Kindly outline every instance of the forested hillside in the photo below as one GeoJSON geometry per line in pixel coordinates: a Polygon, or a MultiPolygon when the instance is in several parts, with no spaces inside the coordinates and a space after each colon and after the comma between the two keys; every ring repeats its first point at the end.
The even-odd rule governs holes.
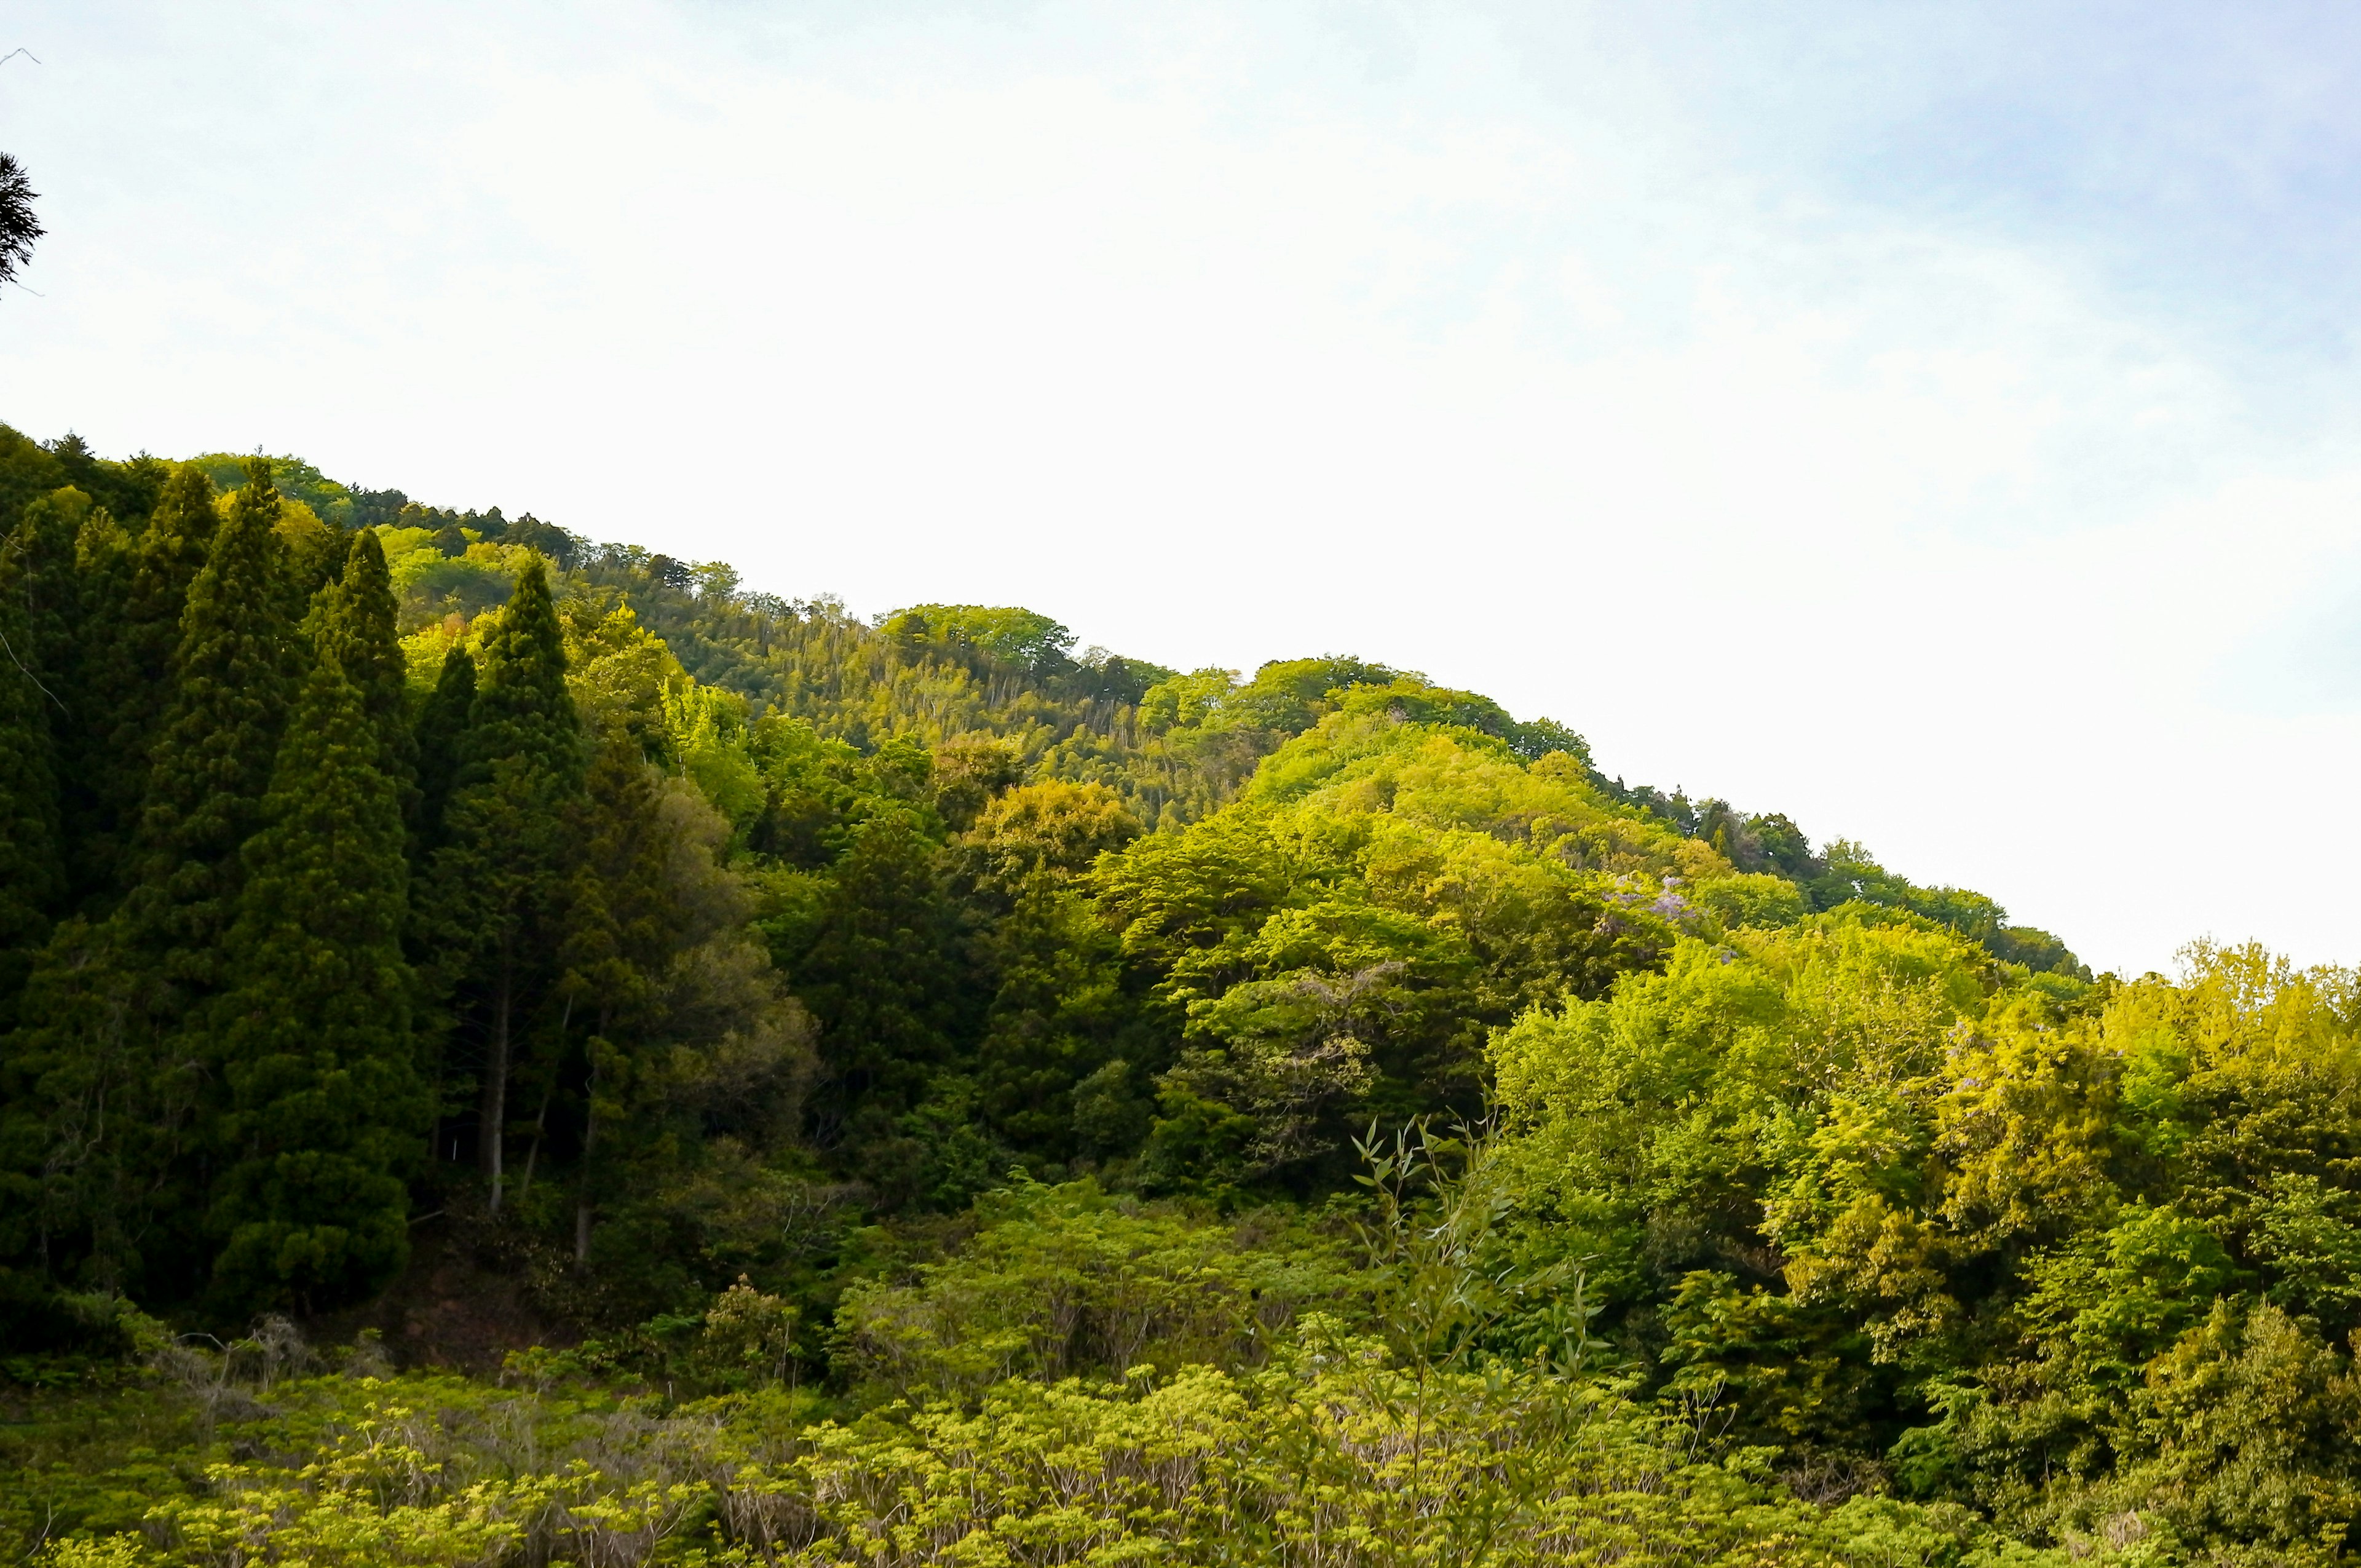
{"type": "Polygon", "coordinates": [[[1093,647],[1031,609],[922,604],[875,619],[747,590],[731,569],[335,483],[295,459],[114,459],[0,430],[0,1399],[1,1530],[53,1563],[2330,1563],[2361,1512],[2361,981],[2199,947],[2177,978],[2099,976],[1978,893],[1915,883],[1789,821],[1610,778],[1572,729],[1357,656],[1180,672],[1093,647]]]}

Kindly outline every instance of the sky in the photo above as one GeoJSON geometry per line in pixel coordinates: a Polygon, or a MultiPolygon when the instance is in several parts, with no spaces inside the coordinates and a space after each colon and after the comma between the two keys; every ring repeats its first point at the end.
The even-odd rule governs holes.
{"type": "Polygon", "coordinates": [[[2300,962],[2361,963],[2361,836],[2341,828],[2361,755],[2361,11],[2325,4],[1520,3],[607,0],[321,5],[33,0],[1,23],[0,143],[29,170],[49,234],[0,307],[0,419],[41,439],[76,430],[105,454],[267,449],[436,505],[528,510],[589,536],[737,564],[751,586],[877,612],[917,602],[1024,603],[1106,647],[1183,669],[1346,652],[1411,668],[1580,729],[1607,773],[1790,816],[1818,841],[1847,837],[1917,882],[1977,887],[2105,969],[2169,970],[2185,942],[2259,940],[2300,962]]]}

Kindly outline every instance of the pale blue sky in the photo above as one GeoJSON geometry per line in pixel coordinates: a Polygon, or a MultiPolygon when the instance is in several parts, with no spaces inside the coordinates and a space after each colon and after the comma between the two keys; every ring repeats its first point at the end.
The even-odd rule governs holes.
{"type": "Polygon", "coordinates": [[[859,4],[74,4],[17,6],[0,42],[40,56],[0,66],[0,141],[31,169],[53,235],[0,311],[0,421],[119,451],[269,447],[439,503],[528,509],[590,534],[738,562],[757,586],[878,609],[928,598],[1028,603],[1108,645],[1184,667],[1345,650],[1411,664],[1584,729],[1609,771],[1793,814],[1815,837],[1852,836],[1914,877],[1977,885],[2106,966],[2161,968],[2189,938],[2261,938],[2306,960],[2361,960],[2361,850],[2334,826],[2361,754],[2361,471],[2355,326],[2361,322],[2361,20],[2330,5],[859,4]]]}

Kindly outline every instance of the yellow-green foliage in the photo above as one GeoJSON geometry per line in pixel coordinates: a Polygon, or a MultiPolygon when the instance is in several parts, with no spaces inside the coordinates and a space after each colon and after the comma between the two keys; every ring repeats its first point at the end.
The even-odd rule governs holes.
{"type": "Polygon", "coordinates": [[[1178,1012],[1190,1049],[1165,1080],[1165,1115],[1147,1166],[1160,1182],[1203,1187],[1313,1168],[1373,1111],[1393,1121],[1439,1104],[1476,1109],[1484,1033],[1530,1006],[1603,994],[1620,973],[1653,967],[1683,928],[1719,927],[1686,890],[1735,876],[1715,851],[1599,795],[1575,760],[1556,752],[1528,765],[1502,741],[1466,727],[1406,720],[1394,708],[1408,698],[1400,685],[1358,695],[1268,758],[1242,799],[1186,829],[1145,837],[1101,863],[1092,880],[1099,909],[1131,962],[1156,977],[1158,993],[1178,1012]]]}
{"type": "Polygon", "coordinates": [[[1859,1497],[1833,1509],[1797,1501],[1766,1477],[1760,1453],[1719,1449],[1690,1422],[1645,1411],[1614,1381],[1568,1379],[1504,1365],[1415,1376],[1367,1341],[1315,1317],[1277,1344],[1267,1365],[1236,1373],[1201,1364],[1106,1379],[1002,1380],[968,1401],[896,1402],[853,1420],[813,1420],[806,1403],[777,1390],[670,1404],[658,1398],[587,1398],[559,1387],[497,1387],[445,1376],[311,1376],[245,1392],[242,1419],[224,1422],[213,1446],[139,1458],[114,1472],[83,1477],[38,1561],[78,1568],[180,1565],[487,1565],[513,1563],[863,1565],[1170,1563],[1358,1565],[1554,1564],[2063,1564],[2068,1556],[2011,1547],[1962,1510],[1859,1497]]]}
{"type": "Polygon", "coordinates": [[[1307,1304],[1330,1302],[1353,1289],[1352,1263],[1335,1239],[1268,1214],[1238,1224],[1213,1223],[1108,1196],[1089,1181],[1054,1189],[1030,1184],[978,1200],[979,1234],[957,1257],[924,1266],[906,1284],[877,1279],[855,1287],[838,1308],[840,1364],[851,1375],[902,1398],[971,1395],[1014,1376],[1057,1378],[1073,1372],[1174,1374],[1192,1364],[1253,1365],[1264,1359],[1307,1304]]]}
{"type": "Polygon", "coordinates": [[[389,526],[378,529],[395,593],[404,600],[412,625],[455,612],[467,618],[506,601],[516,576],[529,552],[522,547],[487,541],[471,531],[463,553],[446,556],[431,529],[389,526]]]}
{"type": "Polygon", "coordinates": [[[2361,1518],[2361,1378],[2348,1348],[2361,1332],[2361,1049],[2350,970],[2295,970],[2256,949],[2191,948],[2182,978],[2108,983],[2072,996],[1927,923],[1858,905],[1787,929],[1683,941],[1663,975],[1629,977],[1609,999],[1528,1014],[1492,1044],[1500,1102],[1517,1133],[1502,1157],[1522,1167],[1537,1244],[1591,1255],[1603,1289],[1625,1303],[1654,1300],[1669,1391],[1730,1400],[1739,1431],[1786,1445],[1857,1447],[1882,1428],[1898,1475],[1921,1489],[1956,1488],[2003,1517],[2062,1538],[2126,1508],[2150,1510],[2185,1536],[2263,1542],[2284,1562],[2333,1547],[2361,1518]]]}

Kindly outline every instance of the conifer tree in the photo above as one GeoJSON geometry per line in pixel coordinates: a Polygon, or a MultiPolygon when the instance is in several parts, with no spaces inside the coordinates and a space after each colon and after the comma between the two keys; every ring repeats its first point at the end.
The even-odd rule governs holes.
{"type": "Polygon", "coordinates": [[[435,687],[423,707],[414,731],[419,795],[417,849],[421,859],[442,845],[448,803],[459,773],[462,751],[474,707],[478,684],[477,662],[464,645],[455,644],[448,650],[435,687]]]}
{"type": "Polygon", "coordinates": [[[619,724],[606,729],[591,762],[576,828],[579,858],[568,881],[558,981],[565,1019],[586,1014],[588,1072],[576,1205],[575,1246],[577,1262],[588,1260],[593,1212],[603,1183],[605,1145],[613,1141],[615,1113],[628,1092],[637,1025],[653,1000],[667,948],[678,921],[666,880],[668,843],[659,814],[655,777],[630,729],[619,724]]]}
{"type": "Polygon", "coordinates": [[[225,1168],[214,1183],[210,1228],[224,1242],[214,1272],[218,1304],[242,1310],[291,1304],[312,1311],[368,1294],[398,1271],[407,1255],[405,1169],[419,1150],[430,1107],[416,1065],[409,1007],[412,979],[401,948],[408,881],[399,791],[379,766],[383,740],[323,635],[323,652],[304,684],[275,768],[259,830],[243,850],[246,877],[225,948],[225,992],[212,1005],[214,1040],[230,1100],[215,1128],[225,1168]]]}
{"type": "Polygon", "coordinates": [[[81,613],[71,692],[63,693],[72,715],[56,732],[56,767],[60,789],[61,842],[71,903],[94,911],[111,907],[121,893],[121,828],[127,818],[116,803],[126,799],[134,810],[146,781],[145,751],[118,751],[112,741],[117,717],[128,694],[119,680],[125,604],[136,555],[135,541],[104,508],[94,508],[76,533],[75,556],[81,613]]]}
{"type": "Polygon", "coordinates": [[[435,856],[433,916],[438,938],[461,978],[461,1007],[479,1045],[478,1157],[493,1212],[503,1197],[509,1087],[522,1011],[545,996],[554,981],[573,824],[584,790],[585,761],[577,715],[566,684],[562,638],[544,569],[536,559],[526,566],[489,639],[445,824],[446,842],[435,856]]]}
{"type": "Polygon", "coordinates": [[[257,459],[233,501],[190,588],[171,668],[172,693],[154,750],[139,834],[140,883],[126,909],[136,944],[159,960],[159,977],[171,991],[163,1009],[177,1014],[190,992],[208,990],[214,981],[218,946],[233,917],[241,876],[239,849],[258,825],[288,700],[292,641],[280,600],[280,545],[273,531],[280,504],[267,465],[257,459]]]}
{"type": "Polygon", "coordinates": [[[25,507],[18,525],[0,548],[0,576],[8,604],[0,609],[0,1028],[6,1027],[50,920],[64,911],[72,892],[72,806],[85,793],[79,784],[111,760],[89,753],[91,639],[104,635],[111,620],[105,574],[84,571],[93,543],[103,557],[123,537],[105,511],[69,486],[36,498],[25,507]]]}
{"type": "Polygon", "coordinates": [[[87,611],[82,580],[77,569],[76,541],[86,521],[106,525],[105,514],[83,492],[67,486],[28,501],[5,547],[23,621],[22,644],[15,658],[49,696],[46,707],[51,730],[52,762],[62,791],[73,742],[88,716],[83,693],[87,611]]]}
{"type": "Polygon", "coordinates": [[[190,587],[204,565],[217,525],[214,484],[203,470],[184,463],[167,477],[144,531],[119,551],[86,551],[83,571],[87,592],[109,604],[103,640],[94,636],[85,682],[91,718],[84,730],[91,764],[76,768],[80,796],[73,817],[78,877],[86,894],[102,893],[126,874],[127,845],[137,833],[148,778],[148,763],[172,689],[172,665],[190,587]]]}
{"type": "Polygon", "coordinates": [[[201,468],[185,463],[175,469],[162,489],[146,529],[138,535],[135,565],[122,612],[133,670],[160,691],[164,686],[179,641],[181,618],[192,584],[207,561],[219,525],[214,483],[201,468]]]}
{"type": "MultiPolygon", "coordinates": [[[[139,1283],[151,1216],[174,1198],[171,1175],[191,1115],[194,1080],[159,1059],[141,1014],[136,967],[127,962],[117,927],[68,920],[32,960],[16,1010],[17,1028],[0,1055],[0,1178],[24,1229],[0,1244],[32,1247],[51,1277],[119,1289],[139,1283]]],[[[93,741],[98,719],[90,680],[118,607],[110,595],[126,541],[104,514],[76,490],[64,488],[28,503],[16,541],[28,664],[46,693],[60,808],[88,800],[91,773],[119,762],[93,741]]],[[[28,752],[13,759],[19,769],[35,759],[28,752]]]]}
{"type": "Polygon", "coordinates": [[[338,586],[321,596],[326,610],[320,635],[323,656],[334,658],[357,693],[365,716],[378,738],[378,766],[398,793],[407,827],[414,832],[418,817],[417,746],[407,710],[406,665],[399,638],[396,604],[381,544],[373,530],[360,529],[352,537],[338,586]]]}
{"type": "Polygon", "coordinates": [[[63,705],[42,677],[33,635],[32,540],[20,528],[0,545],[0,1034],[14,1025],[18,996],[64,892],[58,787],[53,764],[53,719],[63,713],[63,705]]]}
{"type": "Polygon", "coordinates": [[[936,847],[905,814],[884,814],[861,826],[821,900],[816,938],[795,965],[798,992],[822,1023],[821,1050],[829,1080],[816,1106],[824,1130],[858,1145],[884,1138],[894,1117],[917,1102],[930,1076],[945,1064],[960,1025],[960,1000],[966,990],[958,948],[957,911],[940,884],[936,847]]]}
{"type": "Polygon", "coordinates": [[[181,1197],[170,1181],[192,1119],[193,1078],[158,1069],[137,1022],[137,980],[121,949],[118,926],[71,917],[61,924],[39,954],[24,991],[19,1026],[0,1047],[0,1270],[12,1266],[61,1284],[154,1297],[142,1267],[154,1215],[181,1197]]]}
{"type": "Polygon", "coordinates": [[[38,1172],[43,1244],[93,1282],[170,1297],[181,1293],[204,1262],[202,1228],[159,1222],[201,1212],[206,1183],[197,1144],[213,1093],[202,1040],[182,1025],[192,1003],[214,988],[221,940],[234,915],[240,847],[258,823],[284,711],[290,648],[278,569],[277,496],[263,467],[237,495],[188,591],[129,866],[137,880],[120,908],[99,923],[69,922],[44,950],[27,985],[12,1066],[28,1098],[12,1115],[6,1166],[38,1172]]]}
{"type": "MultiPolygon", "coordinates": [[[[71,686],[81,673],[78,643],[83,618],[82,586],[76,568],[75,543],[82,524],[93,512],[89,496],[69,486],[28,501],[14,532],[11,549],[16,558],[31,648],[27,660],[38,666],[52,686],[71,686]]],[[[57,694],[69,706],[73,700],[71,690],[57,694]]]]}

